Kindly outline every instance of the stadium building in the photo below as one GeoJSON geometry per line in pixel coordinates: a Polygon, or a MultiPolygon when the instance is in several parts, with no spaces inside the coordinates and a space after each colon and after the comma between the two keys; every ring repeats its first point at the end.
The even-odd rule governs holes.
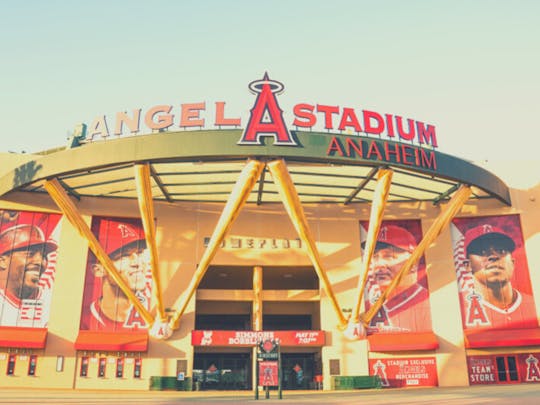
{"type": "Polygon", "coordinates": [[[266,76],[248,86],[257,95],[246,125],[227,111],[225,102],[156,106],[145,112],[118,113],[112,122],[100,116],[90,126],[80,125],[66,147],[34,154],[3,153],[0,173],[0,386],[82,389],[157,389],[173,382],[177,389],[253,390],[256,386],[281,386],[282,390],[352,388],[367,380],[385,387],[443,386],[534,383],[540,382],[540,332],[538,320],[540,250],[538,209],[539,189],[514,189],[482,167],[438,151],[435,127],[409,118],[355,108],[303,103],[284,115],[295,119],[286,123],[277,96],[284,86],[266,76]],[[279,350],[279,363],[274,362],[273,351],[279,350]]]}

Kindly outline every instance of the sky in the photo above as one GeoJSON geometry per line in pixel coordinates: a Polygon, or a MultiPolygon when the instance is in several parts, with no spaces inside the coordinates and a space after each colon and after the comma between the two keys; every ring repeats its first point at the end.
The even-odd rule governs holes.
{"type": "Polygon", "coordinates": [[[177,108],[184,103],[225,101],[231,114],[241,116],[244,127],[254,100],[247,83],[261,78],[265,72],[286,86],[279,100],[287,123],[292,121],[292,106],[298,103],[335,105],[395,114],[435,125],[439,151],[477,162],[493,160],[536,160],[540,105],[540,1],[454,0],[366,1],[360,0],[306,1],[302,0],[248,1],[187,0],[181,1],[96,0],[84,2],[61,0],[15,2],[0,0],[0,50],[0,108],[1,152],[34,152],[63,145],[79,121],[89,124],[101,114],[112,120],[117,112],[168,104],[177,108]]]}

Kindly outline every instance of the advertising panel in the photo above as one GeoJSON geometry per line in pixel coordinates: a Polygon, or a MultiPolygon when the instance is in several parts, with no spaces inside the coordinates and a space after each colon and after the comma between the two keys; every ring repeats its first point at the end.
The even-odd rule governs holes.
{"type": "Polygon", "coordinates": [[[469,381],[471,385],[497,384],[518,383],[540,383],[540,353],[534,352],[527,352],[518,354],[506,354],[475,356],[468,356],[467,360],[469,376],[469,381]]]}
{"type": "Polygon", "coordinates": [[[50,314],[50,304],[54,284],[57,259],[58,239],[60,231],[60,215],[34,212],[0,210],[0,326],[13,326],[43,328],[47,326],[50,314]]]}
{"type": "Polygon", "coordinates": [[[438,385],[436,361],[435,357],[427,357],[423,358],[411,358],[389,359],[369,359],[370,375],[379,375],[382,387],[388,388],[409,387],[413,386],[432,387],[438,385]]]}
{"type": "Polygon", "coordinates": [[[259,371],[259,384],[257,385],[264,386],[279,386],[278,367],[278,361],[258,361],[259,371]]]}
{"type": "MultiPolygon", "coordinates": [[[[400,283],[394,291],[389,295],[387,300],[373,318],[367,330],[368,334],[392,332],[420,332],[431,331],[431,318],[425,261],[423,256],[409,273],[404,275],[400,283]]],[[[419,220],[391,220],[382,222],[374,252],[370,265],[364,298],[366,311],[371,307],[390,284],[422,238],[421,224],[419,220]]],[[[368,229],[368,222],[360,221],[360,226],[362,245],[363,249],[368,229]]]]}
{"type": "Polygon", "coordinates": [[[269,340],[278,342],[282,346],[323,346],[325,343],[325,336],[324,331],[232,331],[210,330],[194,330],[192,333],[192,346],[229,346],[248,347],[258,345],[261,341],[265,341],[269,340]]]}
{"type": "Polygon", "coordinates": [[[451,225],[454,264],[456,269],[463,325],[464,329],[483,329],[534,328],[538,326],[528,267],[519,217],[515,214],[505,216],[495,216],[454,219],[451,225]]]}
{"type": "MultiPolygon", "coordinates": [[[[94,217],[91,229],[128,286],[145,307],[149,308],[151,296],[152,281],[150,259],[141,222],[137,219],[125,219],[94,217]]],[[[88,256],[80,329],[124,332],[149,327],[144,320],[114,280],[110,277],[105,269],[96,258],[93,253],[89,251],[88,256]]]]}

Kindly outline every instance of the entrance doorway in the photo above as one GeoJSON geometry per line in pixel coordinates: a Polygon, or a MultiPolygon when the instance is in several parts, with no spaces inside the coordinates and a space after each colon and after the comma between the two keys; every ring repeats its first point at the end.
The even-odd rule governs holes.
{"type": "Polygon", "coordinates": [[[516,356],[496,356],[497,374],[497,378],[499,382],[504,383],[518,383],[519,379],[516,360],[516,356]]]}
{"type": "Polygon", "coordinates": [[[282,389],[287,390],[297,390],[314,389],[314,377],[317,373],[317,367],[314,353],[281,353],[282,377],[282,389]]]}
{"type": "Polygon", "coordinates": [[[193,378],[195,389],[206,390],[249,390],[252,388],[251,377],[251,353],[195,353],[194,357],[193,378]]]}

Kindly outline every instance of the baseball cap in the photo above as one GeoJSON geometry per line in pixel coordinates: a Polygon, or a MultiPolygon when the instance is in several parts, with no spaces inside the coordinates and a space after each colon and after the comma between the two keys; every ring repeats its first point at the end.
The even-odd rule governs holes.
{"type": "Polygon", "coordinates": [[[515,250],[515,243],[511,237],[502,229],[488,224],[483,224],[468,230],[465,234],[465,239],[464,243],[467,254],[478,249],[480,245],[490,242],[499,245],[503,245],[507,250],[511,252],[515,250]]]}
{"type": "Polygon", "coordinates": [[[98,239],[108,255],[111,256],[117,253],[128,246],[137,245],[142,247],[146,247],[146,241],[142,229],[131,224],[113,220],[102,220],[100,224],[98,239]]]}
{"type": "MultiPolygon", "coordinates": [[[[380,249],[389,246],[393,246],[409,252],[413,252],[417,245],[416,240],[412,234],[407,230],[399,226],[393,225],[385,225],[381,226],[377,239],[376,249],[380,249]]],[[[365,246],[365,241],[361,244],[363,249],[365,246]]]]}
{"type": "Polygon", "coordinates": [[[57,244],[52,241],[46,241],[43,233],[41,229],[35,226],[28,224],[21,224],[6,229],[0,233],[0,256],[10,251],[25,249],[27,249],[32,246],[43,246],[43,251],[45,255],[52,251],[57,249],[57,244]]]}

